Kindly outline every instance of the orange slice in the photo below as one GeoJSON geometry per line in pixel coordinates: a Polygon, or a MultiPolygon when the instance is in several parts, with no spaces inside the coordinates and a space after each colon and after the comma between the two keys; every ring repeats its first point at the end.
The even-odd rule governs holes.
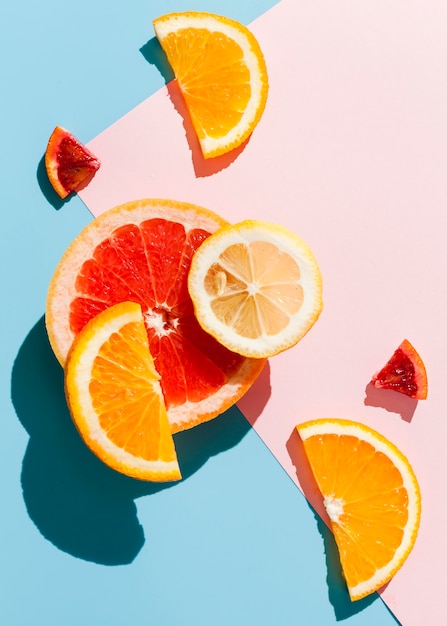
{"type": "Polygon", "coordinates": [[[150,352],[141,307],[133,302],[125,302],[113,306],[94,317],[76,337],[67,360],[65,372],[66,397],[74,423],[87,446],[105,463],[117,471],[139,479],[155,481],[173,481],[181,478],[172,436],[159,380],[150,352]]]}
{"type": "Polygon", "coordinates": [[[250,135],[259,121],[265,108],[268,91],[268,81],[266,65],[260,46],[251,32],[239,22],[214,14],[198,12],[169,13],[153,21],[155,33],[173,70],[199,140],[204,158],[209,158],[223,154],[241,145],[250,135]]]}
{"type": "Polygon", "coordinates": [[[359,423],[340,419],[321,419],[299,424],[297,428],[317,484],[321,492],[338,548],[342,567],[351,599],[357,600],[377,590],[390,580],[401,567],[414,546],[420,522],[421,498],[417,479],[407,459],[394,445],[377,432],[359,423]]]}
{"type": "Polygon", "coordinates": [[[85,146],[72,134],[64,128],[57,126],[51,135],[48,143],[45,155],[45,164],[48,177],[57,194],[62,198],[66,198],[71,192],[79,190],[84,187],[89,183],[100,166],[100,162],[90,150],[85,146]]]}
{"type": "Polygon", "coordinates": [[[206,240],[194,254],[188,279],[188,286],[198,321],[204,329],[230,350],[248,357],[263,358],[272,356],[296,344],[308,331],[319,317],[322,307],[322,283],[320,271],[311,250],[301,239],[280,225],[254,220],[246,220],[239,224],[223,227],[206,240]]]}
{"type": "Polygon", "coordinates": [[[141,306],[151,351],[160,380],[173,433],[216,417],[242,397],[263,369],[264,360],[244,358],[226,349],[200,327],[194,314],[193,305],[187,289],[187,277],[193,252],[210,234],[226,224],[225,220],[208,210],[189,204],[164,200],[148,199],[125,204],[105,212],[90,223],[69,246],[59,263],[49,284],[46,312],[46,323],[51,346],[63,365],[73,340],[87,322],[99,312],[122,301],[133,301],[141,306]]]}
{"type": "Polygon", "coordinates": [[[375,387],[393,390],[399,392],[416,399],[427,399],[428,387],[426,369],[424,363],[418,353],[408,340],[404,339],[383,368],[373,376],[372,381],[375,387]]]}

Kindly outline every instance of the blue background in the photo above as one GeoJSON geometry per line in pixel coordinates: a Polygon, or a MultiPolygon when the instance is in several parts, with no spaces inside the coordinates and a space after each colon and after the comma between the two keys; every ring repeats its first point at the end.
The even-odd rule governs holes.
{"type": "Polygon", "coordinates": [[[67,127],[85,143],[165,84],[163,76],[145,58],[144,50],[154,45],[151,19],[173,10],[206,10],[225,14],[247,24],[275,3],[271,0],[198,2],[133,0],[121,4],[97,0],[21,2],[4,1],[1,10],[2,115],[1,264],[3,292],[1,310],[1,428],[0,443],[2,508],[0,533],[1,577],[0,625],[7,626],[109,626],[129,624],[172,626],[307,625],[394,626],[397,622],[377,595],[352,605],[342,582],[333,540],[298,490],[236,408],[223,417],[177,437],[184,480],[175,486],[153,486],[128,479],[103,466],[82,444],[70,420],[63,395],[63,375],[48,346],[43,319],[48,282],[64,249],[92,217],[77,196],[61,203],[50,188],[41,162],[49,135],[57,124],[67,127]]]}

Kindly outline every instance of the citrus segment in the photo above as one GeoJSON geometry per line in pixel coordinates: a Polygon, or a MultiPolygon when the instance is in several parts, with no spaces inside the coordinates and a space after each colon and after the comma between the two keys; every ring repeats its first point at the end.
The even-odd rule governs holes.
{"type": "Polygon", "coordinates": [[[258,359],[247,359],[228,350],[203,330],[197,322],[187,287],[187,277],[193,253],[211,233],[227,223],[215,214],[193,205],[171,201],[147,199],[119,206],[99,216],[82,231],[65,252],[51,280],[47,296],[46,323],[50,342],[57,357],[62,364],[75,337],[92,317],[118,302],[133,301],[141,306],[151,351],[158,371],[172,429],[175,432],[213,418],[234,404],[248,389],[262,370],[265,361],[258,359]]]}
{"type": "Polygon", "coordinates": [[[372,377],[372,382],[376,388],[390,389],[399,392],[416,399],[427,399],[428,385],[425,365],[417,352],[408,340],[405,339],[395,351],[384,367],[372,377]]]}
{"type": "Polygon", "coordinates": [[[198,12],[185,12],[168,14],[153,20],[154,30],[172,68],[184,99],[205,158],[221,155],[242,144],[250,135],[259,121],[266,105],[268,89],[268,77],[264,58],[257,40],[247,28],[238,22],[222,16],[198,12]]]}
{"type": "Polygon", "coordinates": [[[75,338],[66,363],[65,374],[66,397],[74,423],[88,447],[104,462],[117,471],[136,478],[155,481],[173,481],[181,478],[176,453],[157,372],[150,352],[141,307],[136,303],[124,302],[110,307],[89,321],[75,338]]]}
{"type": "Polygon", "coordinates": [[[230,350],[249,357],[262,358],[272,356],[296,344],[317,320],[322,308],[322,283],[319,268],[310,249],[300,238],[281,226],[256,220],[247,220],[238,224],[224,227],[207,239],[194,254],[188,279],[188,286],[198,321],[204,329],[230,350]]]}
{"type": "Polygon", "coordinates": [[[421,509],[421,498],[417,479],[406,457],[391,443],[381,435],[363,424],[341,419],[321,419],[304,423],[297,426],[310,466],[323,499],[338,548],[343,572],[351,599],[357,600],[377,590],[390,580],[401,567],[414,546],[419,526],[421,509]]]}
{"type": "Polygon", "coordinates": [[[48,143],[45,155],[45,164],[48,177],[54,189],[61,198],[66,198],[70,192],[78,190],[86,185],[92,178],[100,166],[100,162],[90,150],[85,146],[72,134],[64,128],[57,126],[51,135],[48,143]]]}

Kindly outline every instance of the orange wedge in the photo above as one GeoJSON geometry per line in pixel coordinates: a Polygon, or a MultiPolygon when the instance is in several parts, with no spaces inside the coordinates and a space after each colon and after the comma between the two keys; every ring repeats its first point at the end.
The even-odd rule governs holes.
{"type": "Polygon", "coordinates": [[[188,288],[193,302],[196,316],[203,329],[214,337],[228,349],[247,357],[263,358],[270,357],[294,345],[304,336],[317,320],[322,309],[322,279],[317,263],[310,249],[300,238],[280,225],[254,220],[247,220],[237,224],[223,227],[202,243],[193,256],[188,279],[188,288]]]}
{"type": "Polygon", "coordinates": [[[100,160],[71,133],[58,125],[51,135],[45,153],[45,164],[48,177],[57,194],[62,198],[66,198],[71,192],[84,188],[91,180],[100,166],[100,160]]]}
{"type": "Polygon", "coordinates": [[[402,566],[413,548],[419,527],[421,511],[421,497],[417,479],[407,459],[396,447],[376,431],[362,424],[342,419],[321,419],[299,424],[297,428],[318,487],[324,499],[324,504],[338,548],[343,572],[351,599],[355,601],[376,591],[389,581],[402,566]]]}
{"type": "Polygon", "coordinates": [[[159,380],[149,348],[141,307],[136,303],[124,302],[113,306],[100,313],[89,322],[76,337],[68,357],[65,370],[65,382],[67,402],[74,422],[81,436],[89,448],[105,463],[112,468],[131,477],[152,481],[173,481],[181,478],[172,436],[159,380]]]}
{"type": "Polygon", "coordinates": [[[260,46],[251,32],[238,22],[222,16],[200,12],[169,13],[153,21],[154,30],[172,68],[182,93],[205,159],[221,155],[241,145],[250,135],[260,120],[266,104],[268,91],[268,81],[266,65],[260,46]]]}

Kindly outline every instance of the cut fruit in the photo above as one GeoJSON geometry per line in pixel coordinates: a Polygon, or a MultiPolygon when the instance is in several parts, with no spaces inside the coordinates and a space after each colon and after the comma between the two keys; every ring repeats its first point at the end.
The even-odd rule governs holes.
{"type": "Polygon", "coordinates": [[[205,158],[221,155],[241,145],[250,135],[259,121],[265,108],[268,91],[268,77],[264,58],[258,42],[250,31],[238,22],[215,14],[196,12],[185,12],[168,14],[153,20],[154,30],[172,68],[183,97],[205,158]]]}
{"type": "Polygon", "coordinates": [[[363,424],[341,419],[321,419],[299,424],[297,428],[318,487],[324,499],[324,504],[338,548],[343,572],[351,599],[357,600],[379,589],[391,579],[404,563],[415,543],[420,521],[421,507],[421,497],[417,479],[406,457],[391,443],[381,435],[363,424]]]}
{"type": "Polygon", "coordinates": [[[46,323],[50,342],[58,360],[63,364],[74,338],[88,321],[101,311],[119,302],[132,301],[141,305],[150,346],[166,402],[170,424],[173,432],[194,426],[217,416],[235,403],[248,390],[262,370],[265,360],[244,358],[226,349],[201,329],[196,319],[187,287],[187,277],[193,252],[211,234],[227,222],[212,212],[194,205],[172,201],[147,199],[121,205],[104,213],[91,222],[69,246],[58,265],[49,286],[46,311],[46,323]]]}
{"type": "Polygon", "coordinates": [[[198,321],[203,328],[229,349],[247,357],[264,358],[272,356],[296,344],[308,331],[318,318],[322,309],[322,280],[318,266],[310,249],[300,238],[279,225],[255,220],[247,220],[238,224],[224,227],[208,238],[194,254],[188,279],[188,286],[198,321]]]}
{"type": "Polygon", "coordinates": [[[100,166],[100,161],[73,135],[64,128],[57,126],[50,137],[45,154],[45,164],[48,177],[57,194],[62,198],[66,198],[71,192],[75,192],[86,186],[91,180],[100,166]]]}
{"type": "Polygon", "coordinates": [[[138,479],[154,481],[170,481],[179,480],[181,476],[160,383],[149,349],[148,340],[140,305],[129,301],[115,305],[98,314],[82,329],[75,339],[68,357],[65,370],[65,383],[67,402],[74,422],[81,436],[89,448],[105,463],[117,471],[138,479]]]}
{"type": "Polygon", "coordinates": [[[396,391],[416,399],[427,399],[428,385],[425,365],[417,352],[408,340],[404,339],[403,341],[383,368],[373,376],[372,382],[376,388],[382,388],[396,391]]]}

